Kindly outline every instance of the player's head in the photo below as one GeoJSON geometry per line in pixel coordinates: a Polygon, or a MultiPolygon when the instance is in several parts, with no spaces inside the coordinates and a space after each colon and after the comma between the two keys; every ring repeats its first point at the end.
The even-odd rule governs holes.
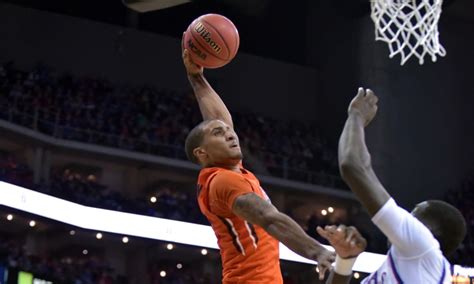
{"type": "Polygon", "coordinates": [[[463,240],[466,233],[466,224],[464,218],[459,210],[453,206],[443,201],[437,200],[428,200],[420,203],[416,205],[411,214],[421,221],[424,225],[428,227],[440,244],[441,249],[444,255],[448,256],[452,254],[463,240]]]}
{"type": "Polygon", "coordinates": [[[185,148],[186,154],[189,160],[204,167],[215,166],[220,166],[224,167],[237,165],[242,158],[242,154],[239,143],[239,140],[233,128],[220,120],[210,120],[202,122],[192,129],[188,135],[185,142],[185,148]]]}

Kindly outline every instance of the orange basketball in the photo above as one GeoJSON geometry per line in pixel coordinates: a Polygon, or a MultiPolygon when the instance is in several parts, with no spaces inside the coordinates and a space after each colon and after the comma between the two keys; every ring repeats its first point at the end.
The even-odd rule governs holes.
{"type": "Polygon", "coordinates": [[[224,16],[216,14],[206,14],[194,20],[188,27],[184,36],[184,47],[189,50],[192,60],[197,64],[207,68],[216,68],[224,66],[234,58],[238,50],[240,41],[238,31],[233,23],[224,16]]]}

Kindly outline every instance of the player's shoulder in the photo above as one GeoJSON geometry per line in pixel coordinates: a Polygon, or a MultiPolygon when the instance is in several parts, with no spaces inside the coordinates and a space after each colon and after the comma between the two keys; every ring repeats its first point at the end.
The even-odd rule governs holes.
{"type": "Polygon", "coordinates": [[[199,179],[202,180],[209,180],[207,181],[213,180],[217,177],[222,178],[229,177],[232,172],[226,169],[218,167],[211,167],[207,168],[202,168],[199,174],[199,179]]]}
{"type": "Polygon", "coordinates": [[[238,173],[230,170],[224,169],[220,169],[222,170],[216,171],[212,181],[213,184],[220,183],[230,183],[244,180],[244,178],[238,173]]]}

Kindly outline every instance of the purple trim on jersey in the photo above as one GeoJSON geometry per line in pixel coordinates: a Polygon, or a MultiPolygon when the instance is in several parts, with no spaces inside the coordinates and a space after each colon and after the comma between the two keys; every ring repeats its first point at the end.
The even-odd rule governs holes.
{"type": "MultiPolygon", "coordinates": [[[[401,278],[396,269],[393,258],[390,251],[389,251],[388,255],[389,259],[389,263],[395,277],[397,281],[397,283],[402,284],[403,284],[403,282],[401,278]]],[[[439,284],[443,284],[444,279],[446,274],[446,265],[443,259],[443,267],[441,279],[440,278],[439,284]]]]}
{"type": "Polygon", "coordinates": [[[388,255],[389,259],[389,263],[395,277],[397,281],[398,282],[396,283],[403,284],[403,282],[401,278],[398,273],[394,264],[393,258],[390,251],[389,251],[388,255]]]}
{"type": "Polygon", "coordinates": [[[446,269],[446,265],[443,259],[443,267],[442,276],[440,280],[439,284],[443,284],[444,279],[445,277],[446,271],[445,267],[446,269]]]}

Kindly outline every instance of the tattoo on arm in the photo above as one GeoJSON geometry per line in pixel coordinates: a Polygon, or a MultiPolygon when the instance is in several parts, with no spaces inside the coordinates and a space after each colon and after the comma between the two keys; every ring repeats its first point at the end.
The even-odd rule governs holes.
{"type": "Polygon", "coordinates": [[[278,210],[270,203],[264,200],[254,193],[250,193],[238,197],[234,202],[233,207],[233,212],[237,215],[251,223],[258,225],[263,228],[265,228],[269,225],[265,216],[269,214],[278,212],[278,210]]]}

